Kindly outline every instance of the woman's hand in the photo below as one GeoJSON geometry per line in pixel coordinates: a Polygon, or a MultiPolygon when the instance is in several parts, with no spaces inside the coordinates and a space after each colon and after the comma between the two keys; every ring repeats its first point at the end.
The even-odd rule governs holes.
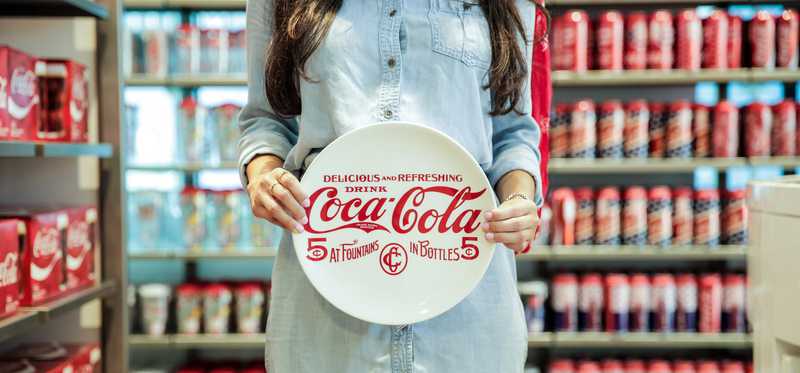
{"type": "Polygon", "coordinates": [[[491,242],[503,243],[517,254],[523,253],[530,249],[530,244],[538,233],[539,219],[536,206],[532,201],[519,197],[509,199],[493,210],[485,213],[485,221],[481,227],[486,234],[486,239],[491,242]]]}
{"type": "Polygon", "coordinates": [[[308,221],[304,207],[308,207],[309,201],[298,180],[292,173],[278,166],[283,162],[279,158],[272,156],[262,156],[251,161],[247,168],[248,180],[247,191],[250,197],[252,211],[256,217],[263,218],[288,230],[298,233],[303,232],[303,227],[308,221]]]}

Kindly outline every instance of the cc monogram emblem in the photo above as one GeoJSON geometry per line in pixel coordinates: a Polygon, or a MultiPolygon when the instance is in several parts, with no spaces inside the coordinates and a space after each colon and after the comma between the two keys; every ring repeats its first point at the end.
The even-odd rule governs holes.
{"type": "Polygon", "coordinates": [[[383,248],[379,257],[381,269],[388,275],[394,276],[398,275],[404,271],[407,265],[408,257],[406,250],[401,245],[394,243],[390,243],[383,248]]]}

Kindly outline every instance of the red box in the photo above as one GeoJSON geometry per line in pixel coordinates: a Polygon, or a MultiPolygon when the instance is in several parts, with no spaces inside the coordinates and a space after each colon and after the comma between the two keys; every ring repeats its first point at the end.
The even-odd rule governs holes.
{"type": "Polygon", "coordinates": [[[71,358],[71,363],[74,369],[74,373],[100,373],[102,370],[102,354],[100,345],[96,342],[86,343],[88,344],[67,345],[65,346],[71,358]]]}
{"type": "Polygon", "coordinates": [[[82,289],[96,284],[96,276],[94,268],[95,254],[97,250],[97,229],[98,219],[96,207],[78,207],[66,209],[68,217],[68,224],[66,232],[66,282],[68,291],[82,289]]]}
{"type": "Polygon", "coordinates": [[[13,314],[18,309],[20,292],[19,283],[19,266],[22,249],[20,240],[20,236],[25,234],[25,225],[22,221],[14,219],[8,219],[6,220],[0,220],[0,318],[13,314]]]}
{"type": "Polygon", "coordinates": [[[38,122],[39,107],[38,86],[37,77],[35,73],[36,58],[10,47],[0,45],[0,102],[4,103],[0,105],[0,139],[9,140],[31,140],[35,139],[36,126],[38,122]]]}
{"type": "MultiPolygon", "coordinates": [[[[8,354],[9,364],[16,364],[20,362],[25,362],[31,366],[34,370],[24,370],[20,369],[16,370],[8,370],[12,372],[22,372],[33,371],[37,373],[75,373],[71,351],[57,343],[32,343],[20,346],[8,354]]],[[[1,365],[8,363],[0,363],[1,365]]]]}
{"type": "Polygon", "coordinates": [[[41,111],[37,131],[37,140],[65,142],[88,142],[88,85],[85,66],[73,61],[48,59],[38,61],[36,67],[41,111]]]}

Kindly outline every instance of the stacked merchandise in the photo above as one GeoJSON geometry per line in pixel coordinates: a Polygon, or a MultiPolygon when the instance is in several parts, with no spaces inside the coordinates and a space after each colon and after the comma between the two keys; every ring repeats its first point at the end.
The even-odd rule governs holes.
{"type": "Polygon", "coordinates": [[[753,373],[753,365],[751,361],[734,360],[730,359],[723,360],[703,359],[694,361],[686,359],[670,361],[663,359],[650,359],[646,361],[642,359],[605,359],[601,361],[589,360],[582,360],[576,361],[569,359],[559,359],[551,362],[547,373],[753,373]]]}
{"type": "MultiPolygon", "coordinates": [[[[197,335],[201,333],[211,335],[221,335],[233,333],[248,334],[261,333],[266,322],[267,298],[269,290],[269,283],[255,282],[242,282],[238,283],[210,283],[206,284],[188,283],[177,286],[175,290],[174,312],[170,318],[170,303],[173,293],[170,286],[162,284],[146,284],[138,288],[139,301],[134,303],[131,320],[139,321],[143,333],[152,336],[161,336],[167,332],[170,320],[174,320],[176,333],[183,335],[197,335]]],[[[133,323],[132,327],[136,332],[139,327],[133,323]]]]}
{"type": "Polygon", "coordinates": [[[553,21],[553,68],[557,70],[586,71],[591,69],[611,71],[652,69],[657,70],[681,69],[695,71],[702,68],[719,70],[736,69],[745,66],[767,69],[778,68],[796,69],[798,65],[798,13],[791,9],[785,10],[778,18],[766,11],[758,11],[747,24],[739,17],[717,8],[702,20],[696,9],[683,9],[673,15],[669,10],[659,10],[649,13],[635,11],[625,14],[616,10],[603,11],[593,22],[584,10],[569,10],[553,21]],[[743,41],[747,43],[750,53],[742,53],[743,41]]]}
{"type": "Polygon", "coordinates": [[[88,141],[88,85],[86,67],[74,61],[61,59],[38,58],[13,48],[0,45],[0,141],[73,142],[83,143],[88,141]]]}
{"type": "Polygon", "coordinates": [[[99,343],[75,344],[63,344],[52,342],[22,345],[6,353],[0,355],[0,371],[7,373],[60,373],[77,372],[84,373],[101,372],[101,351],[99,343]]]}
{"type": "MultiPolygon", "coordinates": [[[[176,373],[266,373],[264,362],[257,362],[241,364],[237,363],[198,362],[191,362],[185,366],[173,371],[176,373]]],[[[167,373],[172,371],[161,369],[138,369],[131,372],[134,373],[167,373]]]]}
{"type": "Polygon", "coordinates": [[[800,148],[800,133],[797,129],[797,104],[791,100],[785,100],[771,107],[761,102],[755,102],[740,110],[727,101],[722,101],[712,107],[681,100],[670,103],[652,102],[637,100],[624,104],[617,100],[605,101],[598,106],[591,100],[586,99],[571,103],[563,103],[556,105],[551,124],[550,145],[551,156],[555,158],[600,158],[611,159],[634,158],[669,158],[678,159],[716,157],[721,158],[741,156],[753,157],[776,156],[794,156],[800,148]]]}
{"type": "Polygon", "coordinates": [[[31,307],[40,306],[96,284],[96,275],[94,265],[99,235],[97,227],[98,218],[96,207],[78,207],[55,210],[37,210],[9,209],[0,211],[0,317],[12,315],[21,307],[31,307]]]}

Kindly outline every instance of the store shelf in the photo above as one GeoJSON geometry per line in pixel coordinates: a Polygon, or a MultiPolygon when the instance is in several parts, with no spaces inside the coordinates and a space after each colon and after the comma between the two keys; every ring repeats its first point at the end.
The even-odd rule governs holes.
{"type": "Polygon", "coordinates": [[[216,86],[243,86],[247,84],[246,77],[242,75],[201,75],[181,76],[159,77],[153,77],[141,75],[134,75],[126,79],[125,84],[128,86],[164,86],[187,87],[216,86]]]}
{"type": "MultiPolygon", "coordinates": [[[[618,7],[634,5],[674,6],[693,6],[706,5],[721,4],[725,5],[730,4],[741,4],[764,3],[764,1],[754,0],[664,0],[550,0],[546,2],[548,7],[553,7],[574,6],[578,7],[593,6],[614,6],[618,7]]],[[[781,0],[783,1],[767,2],[765,3],[792,3],[797,1],[789,0],[781,0]]]]}
{"type": "Polygon", "coordinates": [[[718,158],[674,159],[574,159],[554,158],[550,160],[549,167],[550,172],[554,174],[598,174],[621,173],[678,173],[683,172],[688,173],[693,171],[698,167],[704,166],[722,169],[734,166],[742,166],[746,164],[746,158],[718,158]]]}
{"type": "Polygon", "coordinates": [[[748,158],[748,164],[755,166],[780,166],[785,168],[800,167],[800,155],[795,157],[756,157],[748,158]]]}
{"type": "Polygon", "coordinates": [[[800,71],[796,69],[791,70],[789,69],[783,69],[767,70],[759,69],[757,70],[753,69],[751,75],[752,73],[751,79],[754,81],[773,81],[794,82],[800,80],[800,71]]]}
{"type": "Polygon", "coordinates": [[[199,9],[197,10],[208,9],[245,10],[246,4],[246,0],[124,0],[124,6],[129,9],[199,9]]]}
{"type": "Polygon", "coordinates": [[[651,246],[627,246],[578,245],[574,246],[556,246],[534,247],[530,253],[521,255],[516,258],[521,261],[546,261],[550,262],[561,261],[626,261],[635,260],[658,261],[702,261],[725,260],[744,260],[746,256],[746,246],[730,245],[716,247],[698,246],[665,247],[651,246]]]}
{"type": "Polygon", "coordinates": [[[45,17],[92,17],[102,19],[107,18],[109,13],[107,8],[93,1],[87,0],[2,0],[0,7],[0,16],[22,16],[45,17]]]}
{"type": "Polygon", "coordinates": [[[131,165],[127,166],[127,170],[150,171],[172,171],[193,172],[197,172],[207,170],[215,170],[238,169],[238,164],[234,162],[224,162],[217,165],[194,164],[172,165],[131,165]]]}
{"type": "Polygon", "coordinates": [[[230,252],[208,253],[169,253],[165,251],[161,251],[153,250],[152,253],[132,254],[127,257],[132,260],[179,260],[188,261],[211,260],[230,260],[253,259],[272,259],[276,256],[277,252],[275,248],[268,248],[264,249],[260,249],[249,252],[230,252]]]}
{"type": "Polygon", "coordinates": [[[102,158],[107,158],[113,156],[113,149],[111,145],[99,143],[92,144],[70,143],[44,143],[22,142],[12,142],[0,141],[0,157],[67,157],[90,156],[102,158]]]}
{"type": "Polygon", "coordinates": [[[710,334],[694,333],[632,333],[620,334],[598,333],[559,333],[551,334],[551,341],[549,345],[538,337],[533,342],[529,342],[529,346],[534,347],[571,348],[652,348],[675,349],[747,349],[752,347],[752,338],[749,334],[733,333],[710,334]]]}
{"type": "Polygon", "coordinates": [[[748,69],[737,69],[733,70],[708,70],[694,71],[672,70],[663,71],[653,70],[601,71],[589,71],[580,73],[569,71],[552,71],[553,87],[589,86],[658,85],[683,85],[692,84],[703,81],[723,82],[749,79],[751,75],[748,69]]]}
{"type": "Polygon", "coordinates": [[[176,349],[252,349],[263,348],[267,337],[263,334],[240,334],[206,335],[201,334],[199,335],[167,335],[159,337],[154,337],[143,335],[133,335],[129,336],[129,345],[133,347],[146,348],[162,348],[166,347],[176,349]]]}

